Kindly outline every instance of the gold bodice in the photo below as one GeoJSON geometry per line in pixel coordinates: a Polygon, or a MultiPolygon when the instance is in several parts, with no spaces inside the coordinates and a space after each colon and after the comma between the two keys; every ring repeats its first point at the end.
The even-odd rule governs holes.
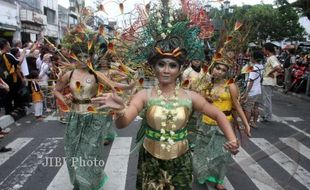
{"type": "Polygon", "coordinates": [[[164,111],[168,112],[169,111],[176,113],[174,125],[175,125],[175,128],[172,128],[172,126],[173,125],[169,124],[164,128],[166,129],[175,131],[184,128],[186,125],[189,114],[189,110],[187,108],[183,107],[179,107],[172,109],[168,109],[164,107],[158,105],[154,105],[148,109],[146,116],[148,125],[152,128],[156,130],[160,130],[161,128],[162,116],[164,111]]]}
{"type": "MultiPolygon", "coordinates": [[[[148,107],[146,114],[146,120],[149,128],[153,131],[158,131],[159,132],[164,129],[168,133],[172,131],[176,133],[179,131],[183,131],[183,134],[187,134],[186,125],[190,115],[191,111],[191,100],[183,100],[184,106],[181,102],[178,106],[170,106],[176,103],[166,102],[165,101],[165,105],[161,105],[160,103],[156,103],[148,107]],[[173,118],[173,122],[163,126],[163,123],[165,120],[168,112],[174,115],[173,118]],[[190,106],[188,106],[189,104],[190,101],[190,106]]],[[[166,160],[170,160],[178,157],[182,155],[188,151],[188,142],[186,138],[181,138],[173,143],[175,144],[169,144],[169,142],[162,141],[151,138],[146,136],[143,143],[144,148],[151,154],[155,157],[159,159],[166,160]],[[162,146],[171,146],[171,149],[169,150],[162,148],[162,146]]]]}
{"type": "Polygon", "coordinates": [[[98,88],[98,84],[93,74],[89,74],[87,73],[84,77],[78,78],[77,76],[70,79],[69,86],[72,94],[75,101],[73,101],[71,108],[73,110],[76,112],[85,113],[89,111],[88,108],[91,107],[95,108],[97,106],[89,102],[91,98],[96,96],[98,88]],[[80,101],[84,103],[76,103],[80,101]]]}

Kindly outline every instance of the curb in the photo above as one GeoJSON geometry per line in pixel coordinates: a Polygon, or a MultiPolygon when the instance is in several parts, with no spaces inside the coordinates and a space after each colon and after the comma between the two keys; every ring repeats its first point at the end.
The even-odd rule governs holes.
{"type": "MultiPolygon", "coordinates": [[[[7,128],[9,126],[15,122],[14,118],[10,115],[4,115],[0,117],[0,127],[3,129],[7,128]]],[[[28,108],[27,106],[26,108],[26,116],[30,114],[31,114],[32,108],[33,107],[28,108]]],[[[20,117],[19,119],[21,119],[20,117]]]]}
{"type": "Polygon", "coordinates": [[[13,117],[10,115],[4,115],[0,117],[0,127],[3,129],[7,128],[7,127],[15,122],[13,117]]]}
{"type": "Polygon", "coordinates": [[[298,98],[306,101],[310,101],[310,96],[306,96],[305,94],[298,94],[294,92],[289,92],[285,93],[284,94],[283,89],[279,88],[275,88],[277,92],[282,94],[282,95],[298,98]]]}

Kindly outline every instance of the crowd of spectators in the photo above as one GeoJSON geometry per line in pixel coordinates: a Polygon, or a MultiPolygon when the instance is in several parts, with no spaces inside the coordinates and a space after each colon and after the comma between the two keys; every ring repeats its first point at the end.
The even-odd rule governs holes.
{"type": "MultiPolygon", "coordinates": [[[[57,75],[59,72],[58,64],[59,56],[54,45],[47,43],[40,43],[38,42],[34,43],[30,42],[22,44],[20,41],[13,42],[12,46],[6,39],[0,38],[0,49],[1,53],[0,60],[0,109],[4,109],[4,114],[12,116],[15,120],[26,115],[27,108],[32,108],[32,111],[36,119],[40,120],[44,117],[44,113],[50,112],[56,107],[54,97],[52,93],[57,75]]],[[[0,138],[3,138],[7,133],[0,128],[0,138]]],[[[10,148],[0,147],[0,151],[3,152],[10,151],[10,148]]]]}

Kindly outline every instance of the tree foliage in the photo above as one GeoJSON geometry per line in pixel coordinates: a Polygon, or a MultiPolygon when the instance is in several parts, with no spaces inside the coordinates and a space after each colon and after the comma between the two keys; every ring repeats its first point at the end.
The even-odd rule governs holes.
{"type": "Polygon", "coordinates": [[[290,4],[287,0],[278,0],[275,2],[281,6],[291,6],[297,9],[298,12],[302,13],[303,16],[306,16],[310,21],[310,1],[308,0],[298,0],[290,4]]]}
{"type": "Polygon", "coordinates": [[[218,10],[218,11],[213,10],[210,14],[212,19],[216,18],[215,16],[221,15],[222,19],[227,20],[227,28],[232,28],[234,23],[237,21],[239,21],[246,25],[248,30],[250,30],[249,41],[260,42],[267,40],[265,39],[276,40],[283,40],[284,38],[295,39],[302,37],[304,30],[300,25],[298,21],[299,18],[298,15],[292,6],[280,6],[277,8],[275,8],[271,5],[263,4],[259,4],[253,6],[245,5],[241,7],[235,7],[233,14],[224,13],[218,10]]]}

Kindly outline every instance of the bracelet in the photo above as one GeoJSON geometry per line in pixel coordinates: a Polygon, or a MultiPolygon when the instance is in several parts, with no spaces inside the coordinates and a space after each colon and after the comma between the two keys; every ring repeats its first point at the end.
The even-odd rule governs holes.
{"type": "Polygon", "coordinates": [[[229,141],[224,142],[226,143],[239,143],[239,141],[236,137],[236,139],[229,141]]]}
{"type": "Polygon", "coordinates": [[[123,109],[115,111],[116,118],[115,119],[115,120],[121,118],[119,117],[124,117],[127,107],[127,105],[125,105],[125,107],[123,109]]]}

